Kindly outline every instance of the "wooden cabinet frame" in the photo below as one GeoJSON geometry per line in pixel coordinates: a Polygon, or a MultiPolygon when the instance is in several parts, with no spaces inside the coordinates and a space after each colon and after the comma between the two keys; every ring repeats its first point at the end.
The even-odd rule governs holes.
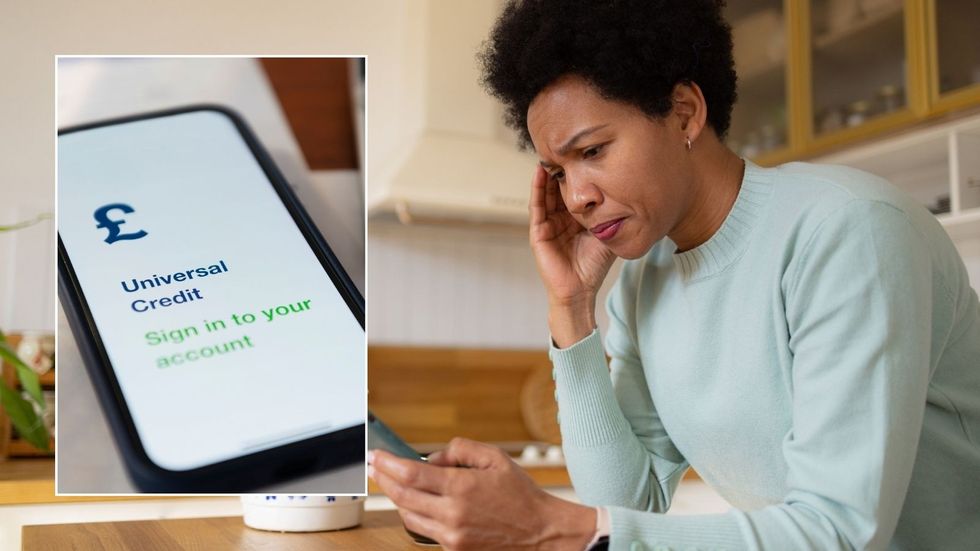
{"type": "Polygon", "coordinates": [[[782,0],[787,34],[787,59],[785,84],[787,92],[787,146],[758,156],[753,160],[762,165],[769,166],[789,161],[815,157],[878,137],[915,127],[941,117],[980,106],[980,83],[940,95],[939,90],[939,77],[936,18],[936,0],[903,0],[904,40],[906,52],[906,106],[896,112],[875,117],[858,126],[845,128],[822,135],[816,135],[813,119],[813,64],[811,25],[811,0],[782,0]]]}

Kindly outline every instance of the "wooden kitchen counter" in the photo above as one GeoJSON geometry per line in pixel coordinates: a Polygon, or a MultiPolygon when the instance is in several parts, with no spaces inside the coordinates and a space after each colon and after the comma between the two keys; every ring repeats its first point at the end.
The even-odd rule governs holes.
{"type": "Polygon", "coordinates": [[[83,502],[100,502],[130,500],[169,499],[167,496],[143,496],[139,495],[121,496],[89,496],[81,495],[55,496],[54,472],[55,467],[53,458],[19,458],[0,461],[0,505],[14,505],[83,502]]]}
{"type": "Polygon", "coordinates": [[[396,510],[367,511],[361,526],[341,531],[308,533],[282,533],[257,530],[246,527],[240,517],[230,517],[91,523],[24,526],[22,534],[22,550],[29,551],[75,549],[97,549],[105,551],[126,551],[137,549],[149,551],[196,550],[259,550],[266,551],[284,549],[300,551],[339,549],[418,550],[423,548],[415,545],[405,531],[396,510]]]}

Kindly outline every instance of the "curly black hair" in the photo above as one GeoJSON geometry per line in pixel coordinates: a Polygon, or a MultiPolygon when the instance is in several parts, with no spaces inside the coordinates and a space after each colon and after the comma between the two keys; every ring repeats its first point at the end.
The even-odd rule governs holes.
{"type": "Polygon", "coordinates": [[[577,75],[587,80],[606,98],[634,105],[650,116],[663,118],[672,108],[671,94],[675,84],[694,82],[700,87],[707,103],[707,121],[719,138],[724,138],[730,125],[731,111],[737,96],[731,28],[722,15],[725,0],[510,0],[478,55],[483,67],[483,86],[505,104],[505,122],[520,133],[522,148],[531,145],[527,124],[527,111],[530,104],[541,91],[561,76],[577,75]]]}

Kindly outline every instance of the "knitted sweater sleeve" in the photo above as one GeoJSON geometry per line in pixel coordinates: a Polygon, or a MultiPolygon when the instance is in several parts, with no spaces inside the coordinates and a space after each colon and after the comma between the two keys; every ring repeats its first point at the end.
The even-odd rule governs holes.
{"type": "MultiPolygon", "coordinates": [[[[669,494],[685,464],[658,423],[634,355],[623,348],[624,319],[616,319],[610,331],[611,377],[607,371],[596,334],[567,349],[553,352],[562,431],[573,486],[586,503],[609,506],[612,549],[657,548],[767,549],[786,550],[885,549],[892,538],[909,484],[923,419],[929,375],[934,282],[928,245],[904,213],[887,204],[857,199],[827,216],[786,272],[784,287],[786,319],[792,353],[793,426],[779,450],[788,465],[784,501],[751,511],[732,510],[725,514],[670,516],[657,513],[669,505],[669,494]]],[[[612,317],[622,305],[611,301],[612,317]]]]}
{"type": "Polygon", "coordinates": [[[611,360],[607,363],[598,330],[571,347],[561,350],[552,347],[551,356],[554,364],[562,441],[572,482],[590,480],[575,486],[583,502],[596,505],[616,505],[644,511],[665,512],[669,507],[671,497],[688,465],[665,431],[651,398],[644,373],[635,348],[631,324],[624,320],[631,316],[630,283],[633,278],[631,269],[627,267],[606,301],[611,322],[606,343],[611,360]]]}

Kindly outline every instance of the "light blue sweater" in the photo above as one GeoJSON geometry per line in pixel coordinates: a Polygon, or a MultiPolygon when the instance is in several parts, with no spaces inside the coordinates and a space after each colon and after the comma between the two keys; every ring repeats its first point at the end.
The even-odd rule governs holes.
{"type": "Polygon", "coordinates": [[[563,445],[573,486],[585,504],[609,506],[612,549],[754,549],[777,550],[890,549],[980,549],[980,308],[960,256],[936,219],[881,178],[845,167],[794,163],[767,170],[748,162],[735,205],[716,234],[701,246],[680,254],[669,240],[660,241],[643,259],[627,262],[607,302],[610,318],[605,354],[597,331],[568,349],[552,349],[563,445]],[[664,516],[681,477],[689,466],[736,508],[724,515],[664,516]]]}

